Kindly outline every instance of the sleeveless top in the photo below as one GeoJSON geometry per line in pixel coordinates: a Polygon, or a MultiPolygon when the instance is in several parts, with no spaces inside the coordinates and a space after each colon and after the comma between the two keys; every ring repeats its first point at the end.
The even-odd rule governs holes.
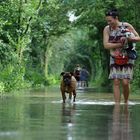
{"type": "MultiPolygon", "coordinates": [[[[109,42],[111,43],[115,43],[119,42],[120,38],[124,36],[124,34],[121,29],[123,27],[127,28],[127,27],[122,21],[116,30],[115,28],[115,30],[110,27],[109,28],[109,42]]],[[[113,57],[122,55],[123,56],[127,56],[127,53],[125,49],[123,48],[113,48],[115,49],[111,49],[110,52],[111,57],[113,58],[113,57]]],[[[134,60],[131,59],[130,58],[128,63],[130,64],[134,64],[134,60]]],[[[113,59],[112,58],[111,63],[114,63],[113,59]]]]}
{"type": "MultiPolygon", "coordinates": [[[[109,28],[109,42],[111,43],[115,43],[119,42],[120,38],[124,36],[124,33],[122,33],[121,28],[123,26],[125,26],[122,22],[120,26],[119,25],[117,29],[115,29],[115,30],[110,27],[109,28]]],[[[115,48],[110,50],[110,55],[113,57],[120,55],[122,55],[126,56],[127,54],[123,48],[115,48]]]]}

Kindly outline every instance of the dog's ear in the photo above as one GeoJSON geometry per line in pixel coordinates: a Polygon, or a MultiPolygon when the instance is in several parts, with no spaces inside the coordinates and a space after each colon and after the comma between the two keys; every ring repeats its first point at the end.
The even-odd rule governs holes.
{"type": "Polygon", "coordinates": [[[70,72],[71,76],[74,76],[74,73],[72,72],[70,72]]]}
{"type": "Polygon", "coordinates": [[[65,73],[66,72],[61,72],[60,76],[63,76],[65,73]]]}

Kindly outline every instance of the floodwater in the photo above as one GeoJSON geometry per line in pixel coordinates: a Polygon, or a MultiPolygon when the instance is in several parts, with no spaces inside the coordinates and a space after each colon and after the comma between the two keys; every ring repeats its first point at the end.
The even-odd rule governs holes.
{"type": "Polygon", "coordinates": [[[96,90],[91,91],[81,90],[77,91],[77,99],[75,103],[68,101],[64,104],[62,102],[61,96],[59,88],[48,88],[44,89],[39,89],[27,91],[22,92],[15,96],[0,96],[0,140],[140,140],[140,101],[130,101],[128,105],[123,104],[115,105],[113,101],[113,95],[108,92],[96,92],[96,90]]]}

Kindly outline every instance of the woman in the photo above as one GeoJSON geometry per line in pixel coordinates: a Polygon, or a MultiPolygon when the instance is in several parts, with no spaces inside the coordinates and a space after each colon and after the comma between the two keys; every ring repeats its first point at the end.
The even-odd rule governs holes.
{"type": "Polygon", "coordinates": [[[103,34],[103,40],[104,48],[110,50],[110,70],[109,79],[113,79],[113,89],[115,102],[118,103],[120,102],[120,83],[122,80],[122,85],[124,98],[124,102],[126,103],[128,102],[129,94],[129,82],[133,77],[133,70],[134,60],[129,58],[127,55],[127,53],[125,50],[125,46],[127,41],[130,42],[135,42],[140,41],[140,38],[138,34],[131,24],[124,22],[120,22],[118,17],[119,15],[117,10],[115,9],[111,10],[109,10],[106,14],[106,20],[108,24],[104,29],[103,34]],[[129,37],[125,37],[121,30],[121,27],[125,27],[126,28],[134,34],[135,36],[131,38],[129,37]],[[117,57],[121,57],[126,59],[120,62],[124,62],[124,64],[118,64],[117,57]]]}

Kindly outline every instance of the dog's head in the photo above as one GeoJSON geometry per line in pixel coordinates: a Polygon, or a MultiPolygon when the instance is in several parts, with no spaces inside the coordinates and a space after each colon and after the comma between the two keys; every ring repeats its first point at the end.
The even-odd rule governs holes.
{"type": "Polygon", "coordinates": [[[131,37],[129,38],[136,36],[126,27],[120,27],[121,33],[124,34],[125,37],[131,37]]]}
{"type": "Polygon", "coordinates": [[[71,84],[71,80],[72,74],[69,72],[64,72],[60,74],[63,76],[63,81],[65,85],[66,86],[70,86],[71,84]]]}
{"type": "Polygon", "coordinates": [[[127,27],[123,26],[118,27],[120,28],[121,33],[123,33],[130,32],[130,31],[127,27]]]}

